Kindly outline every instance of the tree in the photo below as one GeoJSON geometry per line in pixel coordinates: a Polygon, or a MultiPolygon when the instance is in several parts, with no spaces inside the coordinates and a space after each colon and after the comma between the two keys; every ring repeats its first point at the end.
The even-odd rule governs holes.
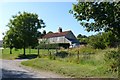
{"type": "Polygon", "coordinates": [[[95,35],[89,36],[89,40],[88,43],[95,48],[99,48],[103,49],[107,47],[116,47],[116,44],[117,40],[115,36],[114,36],[112,32],[108,31],[110,32],[105,32],[99,33],[95,35]]]}
{"type": "Polygon", "coordinates": [[[43,32],[41,36],[42,36],[42,37],[46,35],[46,30],[43,30],[43,32]]]}
{"type": "Polygon", "coordinates": [[[82,43],[87,44],[88,40],[88,37],[86,35],[78,34],[77,38],[82,44],[84,44],[82,43]]]}
{"type": "MultiPolygon", "coordinates": [[[[119,40],[120,43],[120,1],[116,2],[110,1],[112,2],[96,2],[98,1],[92,2],[80,2],[80,0],[79,0],[77,4],[73,4],[73,10],[70,10],[70,13],[74,15],[75,19],[77,19],[77,21],[79,21],[81,25],[85,27],[87,31],[100,31],[102,30],[106,32],[111,31],[112,31],[113,34],[116,35],[119,40]],[[92,22],[90,22],[91,19],[95,20],[92,22]]],[[[119,68],[120,70],[120,67],[119,68]]]]}
{"type": "Polygon", "coordinates": [[[17,48],[21,48],[22,45],[19,39],[19,38],[15,32],[14,28],[10,28],[12,29],[8,30],[6,34],[3,39],[3,46],[4,48],[9,47],[10,49],[10,54],[12,54],[12,49],[13,47],[17,48]]]}
{"type": "Polygon", "coordinates": [[[43,35],[46,35],[46,30],[43,30],[43,35]]]}
{"type": "Polygon", "coordinates": [[[79,21],[81,25],[83,25],[86,29],[88,31],[98,31],[102,30],[107,31],[112,31],[115,35],[116,33],[117,37],[120,37],[120,22],[119,24],[120,18],[120,2],[80,2],[79,0],[77,4],[73,4],[73,8],[74,9],[70,10],[71,15],[72,13],[76,20],[79,21]],[[90,22],[91,19],[95,20],[92,22],[90,22]],[[87,21],[84,21],[85,20],[87,21]]]}
{"type": "Polygon", "coordinates": [[[115,43],[119,41],[118,40],[114,34],[110,31],[108,32],[104,32],[101,34],[101,38],[102,38],[104,43],[106,47],[116,47],[118,45],[115,45],[119,43],[115,43]]]}
{"type": "Polygon", "coordinates": [[[13,42],[14,37],[12,31],[12,29],[8,31],[7,32],[4,38],[3,39],[4,43],[3,41],[3,46],[4,48],[9,47],[10,49],[10,54],[12,54],[12,49],[14,45],[13,42]]]}
{"type": "Polygon", "coordinates": [[[37,34],[38,39],[39,37],[42,38],[42,34],[43,33],[39,32],[37,34]]]}
{"type": "Polygon", "coordinates": [[[89,43],[92,47],[96,49],[96,48],[100,49],[104,49],[106,47],[104,42],[103,41],[102,34],[100,32],[99,34],[90,36],[89,39],[89,43]]]}
{"type": "Polygon", "coordinates": [[[77,38],[87,38],[87,36],[86,35],[78,34],[77,38]]]}
{"type": "MultiPolygon", "coordinates": [[[[7,32],[11,32],[11,35],[12,33],[14,37],[12,37],[12,41],[13,47],[18,48],[23,48],[24,50],[24,56],[25,54],[25,48],[30,47],[28,46],[35,47],[38,43],[38,39],[37,41],[38,34],[38,32],[39,34],[38,29],[46,27],[45,26],[45,24],[42,19],[38,19],[38,15],[37,14],[24,12],[23,13],[19,12],[17,15],[13,16],[12,17],[9,22],[7,26],[8,26],[10,30],[7,32]],[[11,31],[12,30],[14,31],[11,31]]],[[[4,42],[9,41],[11,38],[8,37],[8,39],[5,39],[4,42]]],[[[5,38],[10,35],[8,34],[6,34],[4,38],[5,38]]],[[[8,44],[7,42],[6,44],[8,44]]]]}
{"type": "Polygon", "coordinates": [[[50,31],[46,34],[50,33],[54,33],[51,31],[50,31]]]}
{"type": "Polygon", "coordinates": [[[38,33],[38,37],[41,38],[46,35],[46,30],[43,30],[42,34],[41,32],[38,33]]]}

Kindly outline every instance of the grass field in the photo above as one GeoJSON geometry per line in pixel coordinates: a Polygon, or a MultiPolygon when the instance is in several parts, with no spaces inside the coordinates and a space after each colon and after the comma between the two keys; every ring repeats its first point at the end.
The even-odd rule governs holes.
{"type": "MultiPolygon", "coordinates": [[[[8,48],[5,49],[4,48],[2,52],[1,50],[2,55],[0,55],[0,58],[4,59],[8,59],[12,60],[18,58],[20,58],[21,57],[23,53],[23,49],[12,49],[12,54],[9,53],[10,49],[8,48]]],[[[31,57],[34,56],[32,57],[36,56],[37,58],[38,52],[37,54],[38,50],[36,49],[31,49],[29,53],[29,49],[26,49],[26,59],[27,57],[31,57]]],[[[48,51],[43,49],[40,50],[40,55],[43,55],[48,54],[48,51]]],[[[53,51],[55,50],[50,50],[53,51]]]]}
{"type": "MultiPolygon", "coordinates": [[[[37,49],[31,49],[31,53],[29,53],[29,49],[26,49],[27,58],[32,56],[36,56],[31,59],[27,61],[22,62],[21,64],[26,66],[34,68],[38,70],[42,70],[53,71],[53,72],[68,76],[73,77],[79,78],[84,77],[99,77],[106,78],[117,77],[117,72],[110,72],[108,71],[109,65],[108,63],[104,61],[104,54],[106,54],[106,52],[112,50],[116,51],[118,49],[114,48],[110,48],[103,50],[97,49],[93,49],[89,47],[83,47],[81,48],[69,49],[64,49],[57,51],[59,52],[63,51],[64,52],[69,53],[66,57],[62,58],[61,56],[55,56],[54,54],[51,54],[52,58],[51,59],[48,53],[48,50],[45,50],[41,49],[40,52],[41,58],[37,58],[37,49]],[[77,55],[79,50],[79,59],[77,55]],[[82,53],[87,53],[87,55],[85,54],[82,53]],[[29,55],[31,55],[31,56],[27,56],[29,55]]],[[[20,54],[21,55],[23,54],[23,50],[20,49],[16,50],[14,49],[12,50],[13,54],[9,54],[9,49],[7,48],[6,50],[5,48],[2,54],[2,58],[5,59],[13,59],[20,58],[20,54]]],[[[54,53],[55,51],[56,50],[51,50],[50,49],[51,53],[54,53]]]]}
{"type": "Polygon", "coordinates": [[[40,70],[42,69],[44,70],[51,71],[67,76],[79,78],[88,77],[95,77],[104,78],[117,77],[117,73],[111,73],[107,72],[107,66],[104,64],[95,65],[87,64],[78,64],[74,63],[66,62],[55,60],[51,60],[47,58],[38,58],[34,59],[27,61],[22,62],[23,65],[32,67],[33,68],[40,70]]]}

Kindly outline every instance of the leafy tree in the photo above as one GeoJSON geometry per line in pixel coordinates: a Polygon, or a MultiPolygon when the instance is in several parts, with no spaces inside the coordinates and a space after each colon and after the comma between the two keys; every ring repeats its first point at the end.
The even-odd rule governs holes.
{"type": "Polygon", "coordinates": [[[3,46],[4,48],[9,47],[10,49],[10,54],[12,54],[12,49],[13,47],[17,48],[21,48],[22,45],[16,33],[15,32],[14,28],[11,28],[10,31],[9,29],[3,39],[3,46]]]}
{"type": "Polygon", "coordinates": [[[38,37],[41,38],[46,35],[46,30],[43,30],[42,34],[41,32],[38,33],[38,37]]]}
{"type": "Polygon", "coordinates": [[[51,31],[50,31],[46,34],[50,33],[54,33],[51,31]]]}
{"type": "Polygon", "coordinates": [[[78,34],[77,39],[82,43],[87,43],[88,41],[88,37],[86,35],[78,34]]]}
{"type": "Polygon", "coordinates": [[[103,39],[100,33],[99,34],[90,36],[89,39],[89,43],[93,48],[104,49],[106,47],[103,41],[103,39]]]}
{"type": "Polygon", "coordinates": [[[12,29],[8,31],[7,32],[4,38],[3,39],[4,43],[3,41],[3,46],[4,48],[9,47],[10,49],[10,54],[12,54],[12,49],[14,45],[13,42],[14,37],[12,31],[12,29]]]}
{"type": "Polygon", "coordinates": [[[13,16],[12,17],[9,22],[7,26],[8,26],[10,30],[9,29],[8,33],[11,32],[10,35],[14,36],[12,38],[7,36],[9,36],[9,34],[6,34],[4,38],[5,38],[4,41],[4,42],[9,45],[11,44],[7,43],[8,40],[8,43],[11,39],[12,41],[13,47],[18,48],[23,48],[24,50],[24,56],[25,54],[25,48],[30,47],[28,46],[35,47],[38,43],[38,39],[37,41],[38,34],[38,32],[39,34],[38,29],[46,27],[45,26],[45,25],[42,19],[38,19],[38,15],[37,14],[24,12],[23,13],[19,12],[17,15],[13,16]]]}
{"type": "Polygon", "coordinates": [[[46,35],[46,30],[43,30],[43,35],[46,35]]]}
{"type": "Polygon", "coordinates": [[[110,32],[104,32],[96,34],[98,35],[93,35],[89,37],[89,41],[88,41],[90,45],[94,47],[95,48],[99,48],[103,49],[107,47],[116,47],[116,44],[117,40],[115,36],[114,36],[112,32],[108,31],[110,32]]]}
{"type": "Polygon", "coordinates": [[[44,35],[40,32],[38,32],[37,35],[38,38],[42,38],[43,36],[44,35]]]}
{"type": "Polygon", "coordinates": [[[78,34],[77,38],[87,38],[87,36],[86,35],[78,34]]]}
{"type": "Polygon", "coordinates": [[[110,31],[108,32],[104,32],[101,34],[101,38],[102,38],[104,43],[106,47],[116,47],[118,43],[117,44],[118,40],[114,34],[110,31]]]}
{"type": "Polygon", "coordinates": [[[79,21],[81,25],[83,25],[86,29],[88,31],[98,31],[102,30],[107,31],[112,31],[115,35],[116,33],[117,37],[120,37],[120,22],[119,24],[120,18],[120,2],[82,2],[78,1],[78,3],[74,4],[73,3],[73,8],[74,9],[70,10],[71,15],[72,13],[76,20],[79,21]],[[91,19],[95,20],[92,22],[90,22],[91,19]]]}
{"type": "MultiPolygon", "coordinates": [[[[120,19],[120,1],[116,2],[95,2],[97,1],[93,2],[80,2],[80,0],[78,0],[78,3],[77,4],[73,4],[73,10],[70,10],[70,13],[73,14],[73,15],[77,21],[79,21],[81,25],[85,27],[87,31],[100,31],[102,30],[106,32],[111,31],[112,31],[112,33],[116,35],[119,40],[120,43],[120,21],[119,23],[120,19]],[[91,19],[95,20],[92,22],[90,22],[91,19]]],[[[120,65],[120,62],[119,63],[120,65]]]]}
{"type": "Polygon", "coordinates": [[[46,34],[46,30],[43,30],[43,34],[42,32],[41,37],[45,36],[46,34]]]}

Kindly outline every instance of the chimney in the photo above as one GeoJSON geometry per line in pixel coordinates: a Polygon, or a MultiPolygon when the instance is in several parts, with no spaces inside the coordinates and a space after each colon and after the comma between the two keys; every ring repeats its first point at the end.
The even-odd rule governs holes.
{"type": "Polygon", "coordinates": [[[60,26],[58,30],[59,33],[62,32],[62,28],[60,26]]]}

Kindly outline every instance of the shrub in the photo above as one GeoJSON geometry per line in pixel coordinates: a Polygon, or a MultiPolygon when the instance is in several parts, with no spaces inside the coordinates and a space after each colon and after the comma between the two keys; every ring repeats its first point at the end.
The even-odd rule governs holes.
{"type": "Polygon", "coordinates": [[[89,39],[89,43],[92,47],[96,49],[96,48],[99,49],[104,49],[106,47],[104,42],[103,41],[103,37],[102,39],[101,34],[97,34],[99,35],[91,36],[89,39]]]}
{"type": "Polygon", "coordinates": [[[91,48],[93,47],[87,46],[82,46],[84,47],[80,47],[79,51],[81,52],[79,53],[86,54],[95,54],[95,49],[91,48]]]}
{"type": "Polygon", "coordinates": [[[97,49],[95,48],[101,49],[105,49],[107,47],[114,47],[118,45],[118,44],[115,43],[119,41],[118,40],[113,33],[109,31],[110,32],[104,32],[96,34],[98,35],[93,35],[89,37],[89,41],[88,41],[91,46],[93,46],[93,48],[94,48],[97,49]]]}
{"type": "Polygon", "coordinates": [[[113,50],[111,51],[106,52],[105,56],[105,60],[108,64],[109,66],[109,71],[114,72],[118,71],[118,69],[120,66],[120,60],[119,62],[120,54],[120,49],[119,47],[118,51],[113,50]],[[108,62],[109,62],[110,63],[108,63],[108,62]]]}
{"type": "Polygon", "coordinates": [[[58,52],[57,51],[56,56],[63,58],[67,57],[68,55],[69,54],[65,51],[60,51],[62,52],[58,52]]]}

